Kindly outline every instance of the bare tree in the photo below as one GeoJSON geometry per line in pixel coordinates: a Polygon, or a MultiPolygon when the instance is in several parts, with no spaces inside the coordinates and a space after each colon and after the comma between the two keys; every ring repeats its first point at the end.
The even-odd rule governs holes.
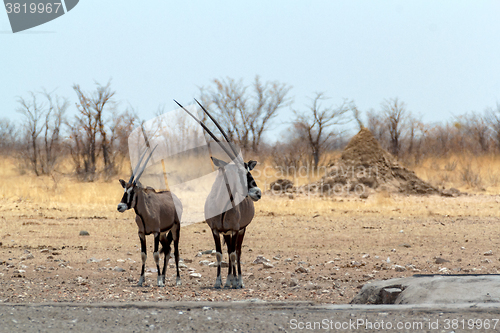
{"type": "Polygon", "coordinates": [[[264,132],[269,129],[271,120],[276,117],[278,110],[290,104],[290,100],[287,95],[291,87],[276,81],[263,83],[257,75],[251,87],[254,93],[248,93],[249,87],[244,85],[242,80],[237,81],[230,78],[220,80],[215,78],[213,81],[213,86],[208,88],[200,88],[201,92],[201,98],[204,104],[211,108],[218,118],[221,125],[226,129],[230,140],[237,141],[242,149],[257,152],[262,139],[264,132]]]}
{"type": "MultiPolygon", "coordinates": [[[[463,135],[472,139],[472,144],[477,143],[482,154],[488,151],[489,143],[490,132],[490,128],[487,123],[486,118],[476,112],[471,112],[470,114],[466,114],[461,117],[461,126],[463,130],[463,135]]],[[[471,149],[475,149],[472,146],[471,149]]]]}
{"type": "Polygon", "coordinates": [[[61,144],[60,132],[64,114],[68,106],[67,101],[44,91],[43,94],[47,100],[47,104],[37,101],[37,94],[30,92],[31,99],[26,99],[21,96],[18,100],[20,106],[17,111],[24,116],[24,155],[29,161],[33,172],[38,176],[42,174],[49,174],[55,167],[57,159],[61,154],[58,150],[61,144]]]}
{"type": "Polygon", "coordinates": [[[7,118],[0,118],[0,154],[4,155],[12,152],[16,150],[19,138],[17,133],[15,124],[7,118]]]}
{"type": "Polygon", "coordinates": [[[331,127],[335,125],[347,124],[348,120],[346,114],[349,110],[345,102],[338,107],[329,106],[324,108],[321,103],[325,98],[323,93],[316,93],[316,96],[312,99],[312,103],[308,110],[300,113],[295,111],[294,127],[301,133],[302,137],[308,144],[311,150],[314,167],[318,167],[321,153],[327,148],[335,134],[331,127]]]}
{"type": "Polygon", "coordinates": [[[389,136],[390,140],[390,146],[391,152],[394,156],[398,157],[400,153],[401,147],[401,140],[407,125],[407,118],[409,115],[404,102],[400,102],[397,97],[392,99],[386,100],[382,103],[382,112],[384,116],[384,119],[389,136]]]}
{"type": "Polygon", "coordinates": [[[500,151],[500,104],[497,104],[495,109],[490,108],[486,109],[485,114],[485,119],[490,128],[492,139],[495,145],[497,150],[500,151]]]}
{"type": "Polygon", "coordinates": [[[127,139],[136,121],[135,115],[130,112],[119,113],[116,109],[116,103],[114,99],[115,91],[111,90],[109,81],[105,86],[96,83],[96,89],[91,92],[84,92],[79,85],[75,84],[73,88],[77,95],[78,99],[77,107],[78,113],[72,122],[68,124],[71,135],[70,150],[75,166],[76,173],[85,181],[94,181],[98,175],[98,159],[102,157],[103,167],[102,171],[106,178],[114,175],[118,172],[120,159],[127,155],[127,139]]]}

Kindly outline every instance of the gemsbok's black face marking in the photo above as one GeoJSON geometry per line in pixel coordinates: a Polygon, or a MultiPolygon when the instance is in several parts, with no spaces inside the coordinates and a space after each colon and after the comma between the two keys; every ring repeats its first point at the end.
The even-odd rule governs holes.
{"type": "Polygon", "coordinates": [[[118,205],[117,210],[122,213],[129,209],[133,208],[136,195],[135,192],[135,185],[131,184],[127,184],[123,179],[119,179],[120,183],[124,189],[124,193],[122,197],[121,201],[118,205]]]}
{"type": "Polygon", "coordinates": [[[246,163],[245,164],[245,169],[247,170],[246,177],[247,175],[248,195],[253,201],[259,201],[262,195],[260,188],[257,185],[255,180],[252,175],[250,171],[253,170],[257,163],[257,162],[252,160],[246,163]]]}

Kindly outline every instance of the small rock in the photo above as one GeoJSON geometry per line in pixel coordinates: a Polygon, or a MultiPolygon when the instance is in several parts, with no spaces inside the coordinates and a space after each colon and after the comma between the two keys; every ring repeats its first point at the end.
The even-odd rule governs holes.
{"type": "Polygon", "coordinates": [[[201,266],[206,265],[208,266],[211,262],[212,261],[206,260],[201,260],[200,262],[199,260],[199,265],[201,266]]]}
{"type": "Polygon", "coordinates": [[[363,193],[358,197],[362,199],[367,199],[368,198],[368,194],[367,193],[363,193]]]}
{"type": "Polygon", "coordinates": [[[229,265],[228,262],[224,261],[221,261],[221,266],[222,268],[226,268],[230,266],[229,265]]]}
{"type": "Polygon", "coordinates": [[[184,259],[183,261],[186,263],[191,263],[194,261],[191,259],[184,259]]]}
{"type": "Polygon", "coordinates": [[[89,236],[90,235],[89,232],[88,232],[84,230],[83,230],[79,232],[79,235],[82,236],[89,236]]]}
{"type": "Polygon", "coordinates": [[[451,262],[450,261],[440,257],[436,257],[435,259],[435,263],[438,264],[442,264],[447,262],[451,262]]]}
{"type": "Polygon", "coordinates": [[[257,264],[261,264],[265,262],[269,262],[270,260],[265,258],[265,257],[260,255],[251,263],[255,265],[257,264]]]}
{"type": "Polygon", "coordinates": [[[49,251],[49,249],[45,248],[40,251],[42,253],[48,253],[49,251]]]}
{"type": "Polygon", "coordinates": [[[263,267],[266,268],[274,268],[274,267],[271,263],[265,262],[263,262],[263,267]]]}
{"type": "Polygon", "coordinates": [[[295,271],[295,272],[300,273],[309,273],[310,271],[309,269],[302,266],[299,266],[295,271]]]}
{"type": "Polygon", "coordinates": [[[492,256],[493,254],[492,250],[490,250],[486,252],[485,251],[484,256],[492,256]]]}
{"type": "Polygon", "coordinates": [[[292,277],[289,283],[289,286],[292,287],[294,287],[298,285],[299,283],[297,279],[293,278],[292,277]]]}
{"type": "Polygon", "coordinates": [[[283,261],[287,263],[289,262],[292,262],[292,259],[291,258],[287,258],[283,261]]]}
{"type": "Polygon", "coordinates": [[[201,257],[202,256],[202,252],[198,252],[195,257],[201,257]]]}
{"type": "Polygon", "coordinates": [[[203,276],[199,273],[193,273],[195,272],[189,274],[190,278],[200,278],[203,276]]]}
{"type": "Polygon", "coordinates": [[[88,258],[87,263],[97,263],[102,261],[102,259],[97,259],[93,257],[89,259],[88,258]]]}
{"type": "Polygon", "coordinates": [[[120,272],[125,272],[126,270],[120,267],[117,266],[113,268],[113,271],[120,272]]]}
{"type": "Polygon", "coordinates": [[[398,265],[394,265],[393,268],[394,268],[396,272],[401,272],[406,271],[406,268],[404,266],[398,265]]]}

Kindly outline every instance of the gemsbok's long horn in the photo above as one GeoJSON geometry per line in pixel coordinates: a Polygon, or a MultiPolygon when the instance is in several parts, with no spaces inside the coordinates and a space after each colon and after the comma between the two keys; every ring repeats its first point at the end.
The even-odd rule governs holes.
{"type": "Polygon", "coordinates": [[[219,130],[222,134],[225,139],[236,157],[240,156],[239,155],[232,145],[227,135],[220,125],[202,105],[198,100],[194,99],[196,102],[201,108],[209,117],[219,130]]]}
{"type": "Polygon", "coordinates": [[[134,177],[136,174],[140,166],[143,159],[147,152],[147,149],[146,149],[140,158],[134,170],[133,171],[128,183],[131,184],[134,179],[134,177]]]}
{"type": "Polygon", "coordinates": [[[158,145],[156,145],[151,152],[146,160],[146,161],[136,177],[134,181],[135,184],[139,179],[143,173],[149,161],[158,145]]]}
{"type": "Polygon", "coordinates": [[[224,151],[230,158],[231,160],[235,160],[237,157],[237,155],[233,155],[230,151],[225,148],[220,141],[208,128],[208,127],[195,116],[178,102],[174,99],[174,102],[186,112],[196,121],[200,124],[205,131],[217,142],[224,151]]]}

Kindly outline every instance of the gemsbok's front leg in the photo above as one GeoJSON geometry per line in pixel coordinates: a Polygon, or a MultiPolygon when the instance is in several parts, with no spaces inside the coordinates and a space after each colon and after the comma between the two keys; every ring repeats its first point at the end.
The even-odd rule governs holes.
{"type": "Polygon", "coordinates": [[[244,288],[244,284],[243,282],[241,268],[241,251],[243,239],[245,234],[246,228],[244,228],[238,232],[236,246],[236,254],[237,258],[235,259],[237,260],[238,278],[236,288],[244,288]]]}
{"type": "Polygon", "coordinates": [[[235,251],[236,243],[236,238],[237,240],[236,234],[231,233],[223,236],[227,245],[229,261],[228,274],[224,288],[236,288],[236,255],[235,251]]]}
{"type": "Polygon", "coordinates": [[[157,280],[157,286],[160,287],[164,287],[164,279],[161,273],[160,266],[159,267],[160,255],[159,250],[160,236],[160,232],[155,232],[154,235],[154,250],[153,254],[155,263],[157,268],[158,275],[157,280]]]}
{"type": "Polygon", "coordinates": [[[221,270],[222,254],[222,250],[220,238],[219,234],[216,230],[212,230],[216,248],[217,269],[217,276],[214,288],[219,289],[221,288],[222,281],[221,280],[221,270]]]}
{"type": "Polygon", "coordinates": [[[144,277],[145,273],[145,265],[147,257],[147,253],[145,234],[141,232],[139,232],[139,236],[141,244],[141,258],[142,262],[141,275],[138,283],[137,286],[142,287],[145,279],[144,277]]]}

